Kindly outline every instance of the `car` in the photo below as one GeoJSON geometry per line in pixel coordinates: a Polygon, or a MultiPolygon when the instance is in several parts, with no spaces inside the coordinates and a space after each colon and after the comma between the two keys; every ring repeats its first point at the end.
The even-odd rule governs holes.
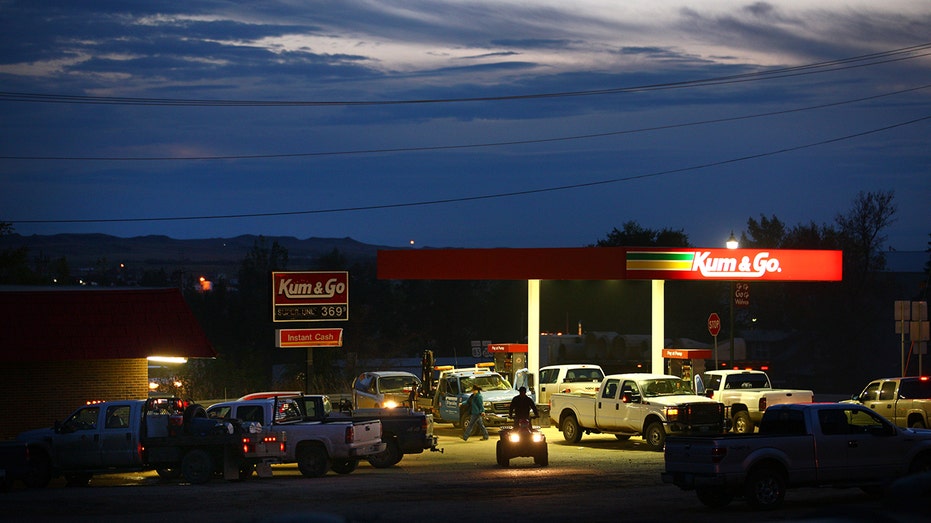
{"type": "Polygon", "coordinates": [[[411,407],[412,397],[421,386],[421,379],[412,373],[404,371],[375,371],[362,373],[353,381],[352,390],[352,403],[354,409],[367,408],[392,408],[406,404],[411,407]]]}

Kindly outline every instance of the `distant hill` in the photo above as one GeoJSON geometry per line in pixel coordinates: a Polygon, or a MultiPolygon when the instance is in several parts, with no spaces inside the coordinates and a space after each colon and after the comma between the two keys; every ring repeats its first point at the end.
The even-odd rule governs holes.
{"type": "MultiPolygon", "coordinates": [[[[30,261],[38,257],[54,260],[64,257],[73,270],[94,267],[104,260],[109,264],[123,263],[138,269],[173,269],[181,267],[194,271],[235,273],[242,261],[261,237],[254,235],[243,235],[231,238],[189,239],[182,240],[158,235],[123,238],[102,234],[66,234],[25,236],[13,234],[0,237],[0,251],[27,247],[30,261]]],[[[335,248],[350,261],[374,259],[379,249],[388,247],[365,244],[349,238],[314,238],[302,239],[284,236],[264,236],[265,244],[268,248],[275,242],[287,249],[289,257],[288,269],[302,270],[319,257],[331,253],[335,248]]]]}

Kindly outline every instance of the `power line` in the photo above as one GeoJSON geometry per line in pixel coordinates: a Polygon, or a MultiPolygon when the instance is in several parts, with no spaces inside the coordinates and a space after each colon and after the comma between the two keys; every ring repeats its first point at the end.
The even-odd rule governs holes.
{"type": "Polygon", "coordinates": [[[709,86],[822,73],[925,57],[931,53],[917,53],[931,50],[931,42],[892,50],[797,66],[718,77],[635,86],[590,90],[477,97],[422,99],[315,101],[223,100],[126,97],[109,97],[0,91],[0,101],[36,103],[156,106],[230,107],[359,106],[462,103],[587,96],[642,92],[647,91],[709,86]]]}
{"type": "Polygon", "coordinates": [[[915,87],[863,97],[790,109],[745,115],[615,131],[547,138],[466,144],[369,149],[289,153],[282,153],[172,157],[112,157],[90,156],[0,156],[1,160],[44,161],[86,161],[129,162],[200,161],[274,159],[395,153],[482,148],[572,141],[696,126],[737,121],[795,113],[863,102],[931,88],[931,83],[915,87]]]}
{"type": "Polygon", "coordinates": [[[853,139],[931,120],[931,115],[860,132],[786,148],[685,167],[604,180],[534,189],[452,198],[390,204],[283,212],[236,214],[174,217],[103,219],[39,220],[7,220],[10,224],[55,224],[183,221],[231,219],[341,213],[427,206],[515,197],[585,188],[607,185],[704,169],[778,155],[853,139]]]}

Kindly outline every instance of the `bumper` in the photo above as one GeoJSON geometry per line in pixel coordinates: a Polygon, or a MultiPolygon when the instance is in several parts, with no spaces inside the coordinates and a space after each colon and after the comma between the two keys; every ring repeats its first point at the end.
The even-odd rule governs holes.
{"type": "Polygon", "coordinates": [[[356,448],[349,448],[349,457],[364,457],[382,452],[387,448],[387,444],[383,442],[378,443],[356,448]]]}
{"type": "Polygon", "coordinates": [[[504,414],[491,413],[486,411],[484,418],[484,424],[487,426],[494,426],[496,427],[504,425],[513,425],[513,421],[511,420],[504,414]]]}
{"type": "Polygon", "coordinates": [[[727,486],[727,478],[723,475],[712,475],[677,472],[667,472],[661,473],[661,478],[663,482],[675,485],[686,490],[691,490],[700,487],[722,487],[727,486]]]}
{"type": "Polygon", "coordinates": [[[711,425],[690,425],[679,422],[670,422],[667,426],[667,432],[676,434],[695,435],[710,435],[723,434],[726,430],[726,425],[724,423],[711,425]]]}

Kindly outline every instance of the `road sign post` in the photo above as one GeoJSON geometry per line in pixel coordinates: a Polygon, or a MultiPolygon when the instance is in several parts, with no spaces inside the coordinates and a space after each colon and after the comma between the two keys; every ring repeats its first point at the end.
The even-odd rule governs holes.
{"type": "Polygon", "coordinates": [[[717,337],[720,332],[721,326],[721,320],[717,313],[711,313],[708,318],[707,323],[708,330],[714,339],[714,353],[715,369],[718,369],[718,358],[717,337]]]}

